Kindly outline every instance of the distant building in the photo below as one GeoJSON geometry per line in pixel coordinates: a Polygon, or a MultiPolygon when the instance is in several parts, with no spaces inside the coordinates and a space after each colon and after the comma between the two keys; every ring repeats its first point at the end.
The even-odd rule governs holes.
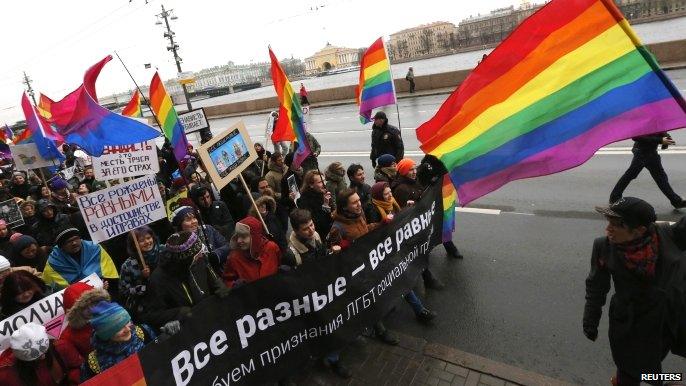
{"type": "Polygon", "coordinates": [[[314,75],[326,71],[355,66],[359,64],[359,50],[351,48],[337,47],[327,43],[325,47],[312,56],[305,59],[305,74],[310,75],[314,75]]]}
{"type": "Polygon", "coordinates": [[[634,22],[658,20],[662,19],[682,16],[686,16],[686,0],[615,0],[615,2],[622,11],[627,20],[634,22]]]}
{"type": "Polygon", "coordinates": [[[479,15],[470,17],[461,21],[458,25],[458,34],[456,42],[457,48],[477,47],[497,43],[501,41],[522,21],[531,15],[544,4],[533,5],[525,1],[519,9],[511,6],[494,10],[486,15],[479,15]]]}
{"type": "Polygon", "coordinates": [[[453,23],[445,22],[436,22],[406,29],[400,31],[390,35],[390,40],[387,46],[391,59],[402,59],[444,52],[451,49],[451,43],[455,38],[457,34],[457,28],[453,23]]]}

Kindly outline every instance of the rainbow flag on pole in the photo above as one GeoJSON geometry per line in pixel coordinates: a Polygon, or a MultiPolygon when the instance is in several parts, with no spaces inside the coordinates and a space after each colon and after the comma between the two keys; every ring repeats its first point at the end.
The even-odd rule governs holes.
{"type": "MultiPolygon", "coordinates": [[[[271,75],[280,105],[279,121],[286,118],[286,122],[283,127],[286,132],[293,132],[298,143],[298,147],[295,151],[292,165],[294,169],[297,169],[305,158],[311,153],[311,149],[307,140],[304,126],[302,109],[299,98],[295,93],[284,71],[281,67],[279,62],[269,46],[269,52],[271,63],[271,75]]],[[[275,131],[272,136],[279,134],[275,131]]]]}
{"type": "Polygon", "coordinates": [[[397,102],[390,65],[384,43],[381,36],[366,50],[360,62],[360,67],[359,84],[356,88],[356,98],[359,108],[360,120],[363,124],[371,121],[371,114],[373,109],[378,107],[395,104],[397,102]]]}
{"type": "Polygon", "coordinates": [[[142,117],[142,114],[140,94],[138,91],[135,91],[131,99],[122,111],[122,115],[130,117],[142,117]]]}
{"type": "Polygon", "coordinates": [[[166,138],[169,140],[173,148],[175,157],[180,163],[188,153],[188,142],[184,130],[178,117],[169,94],[167,93],[163,83],[156,71],[152,79],[149,91],[149,99],[151,107],[158,120],[161,125],[161,129],[166,138]]]}
{"type": "Polygon", "coordinates": [[[455,227],[456,192],[448,174],[443,175],[442,190],[443,213],[442,236],[442,243],[452,241],[452,237],[455,227]]]}
{"type": "Polygon", "coordinates": [[[553,0],[527,19],[480,64],[442,105],[434,117],[416,129],[416,133],[422,150],[439,158],[447,168],[457,191],[460,204],[464,205],[514,180],[550,174],[573,168],[587,161],[601,146],[631,137],[669,130],[686,126],[686,102],[639,40],[612,0],[553,0]]]}

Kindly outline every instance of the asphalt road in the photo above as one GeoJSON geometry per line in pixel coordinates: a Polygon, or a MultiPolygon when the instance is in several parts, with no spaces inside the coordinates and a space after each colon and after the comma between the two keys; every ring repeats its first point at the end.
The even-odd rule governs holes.
{"type": "MultiPolygon", "coordinates": [[[[433,325],[425,327],[415,321],[409,308],[401,304],[387,319],[392,328],[479,355],[567,381],[582,384],[606,384],[614,370],[607,337],[607,307],[600,325],[600,337],[594,344],[584,338],[581,327],[584,299],[584,281],[588,272],[593,238],[603,235],[605,223],[593,210],[593,206],[605,204],[613,185],[629,164],[631,140],[609,145],[616,150],[602,152],[580,167],[555,175],[516,181],[470,204],[470,208],[479,208],[476,213],[458,212],[454,240],[466,258],[462,261],[446,260],[442,246],[435,249],[432,256],[432,269],[448,286],[442,291],[430,291],[423,296],[428,307],[440,313],[433,325]]],[[[359,124],[355,105],[312,109],[310,131],[321,141],[323,152],[320,160],[322,168],[334,161],[363,163],[368,181],[372,180],[371,164],[368,158],[370,127],[359,124]]],[[[447,95],[402,99],[399,108],[406,150],[415,159],[421,158],[413,129],[433,115],[447,95]]],[[[686,129],[671,133],[677,143],[676,151],[663,153],[663,164],[676,191],[686,196],[686,145],[686,129]]],[[[676,221],[678,217],[645,170],[624,194],[645,198],[655,206],[659,220],[676,221]]],[[[242,116],[254,141],[263,141],[266,116],[242,116]]],[[[686,360],[671,355],[665,362],[664,371],[686,370],[686,360]]],[[[229,118],[211,121],[213,131],[218,133],[240,118],[229,118]]],[[[686,89],[686,77],[681,71],[673,79],[679,89],[686,89]]],[[[387,111],[392,123],[397,123],[394,106],[387,111]]]]}

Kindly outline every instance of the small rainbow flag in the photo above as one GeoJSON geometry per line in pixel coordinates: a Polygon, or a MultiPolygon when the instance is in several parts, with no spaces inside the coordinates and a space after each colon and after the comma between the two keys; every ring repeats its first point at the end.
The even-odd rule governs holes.
{"type": "Polygon", "coordinates": [[[280,135],[293,133],[298,143],[298,147],[295,152],[292,165],[297,169],[305,158],[311,153],[311,149],[307,140],[304,126],[302,108],[300,104],[299,95],[296,95],[285,73],[276,57],[269,46],[269,52],[271,63],[271,75],[280,105],[279,121],[287,117],[286,122],[283,126],[278,125],[272,135],[272,139],[280,135]],[[285,132],[285,133],[276,132],[278,127],[282,127],[285,132]]]}
{"type": "Polygon", "coordinates": [[[457,190],[460,204],[464,205],[514,180],[550,174],[576,167],[591,158],[598,149],[607,144],[628,138],[686,126],[686,102],[639,40],[612,0],[552,0],[523,22],[489,55],[477,67],[439,109],[435,116],[418,128],[416,132],[422,150],[439,158],[446,167],[457,190]]]}
{"type": "Polygon", "coordinates": [[[442,237],[442,242],[447,242],[452,241],[452,237],[455,227],[456,192],[448,174],[443,175],[442,190],[443,214],[442,237]]]}
{"type": "Polygon", "coordinates": [[[390,105],[396,103],[396,98],[393,80],[389,62],[384,43],[380,36],[366,51],[360,62],[360,67],[359,84],[356,88],[356,98],[359,108],[360,120],[363,124],[371,121],[371,114],[373,109],[382,106],[390,105]]]}
{"type": "Polygon", "coordinates": [[[122,111],[122,115],[130,117],[142,117],[142,113],[140,96],[142,95],[136,90],[131,99],[122,111]]]}
{"type": "Polygon", "coordinates": [[[179,162],[184,159],[188,152],[188,142],[183,128],[179,120],[171,99],[164,86],[164,85],[156,71],[152,79],[149,91],[149,98],[151,107],[158,120],[161,125],[162,132],[172,145],[175,157],[179,162]]]}
{"type": "Polygon", "coordinates": [[[4,129],[0,131],[0,141],[3,143],[7,143],[8,140],[11,141],[13,140],[14,134],[10,127],[5,123],[4,129]]]}

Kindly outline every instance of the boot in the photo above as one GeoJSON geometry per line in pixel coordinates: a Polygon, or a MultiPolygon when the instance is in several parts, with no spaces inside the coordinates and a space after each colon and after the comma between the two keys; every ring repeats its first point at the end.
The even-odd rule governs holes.
{"type": "Polygon", "coordinates": [[[422,273],[422,277],[424,281],[425,288],[429,289],[440,290],[444,288],[445,286],[442,282],[435,277],[427,267],[422,273]]]}
{"type": "Polygon", "coordinates": [[[446,251],[448,257],[449,257],[457,259],[463,259],[463,256],[459,251],[452,241],[447,241],[449,242],[443,243],[443,245],[446,251]]]}
{"type": "Polygon", "coordinates": [[[341,378],[348,379],[352,377],[352,371],[343,364],[341,360],[334,362],[330,362],[326,359],[324,359],[325,364],[332,370],[332,372],[341,378]]]}
{"type": "Polygon", "coordinates": [[[437,314],[425,308],[420,312],[420,313],[415,316],[420,323],[427,324],[437,316],[437,314]]]}
{"type": "Polygon", "coordinates": [[[387,344],[395,346],[399,344],[399,339],[393,334],[385,328],[383,322],[379,321],[374,326],[374,331],[378,339],[387,344]]]}

